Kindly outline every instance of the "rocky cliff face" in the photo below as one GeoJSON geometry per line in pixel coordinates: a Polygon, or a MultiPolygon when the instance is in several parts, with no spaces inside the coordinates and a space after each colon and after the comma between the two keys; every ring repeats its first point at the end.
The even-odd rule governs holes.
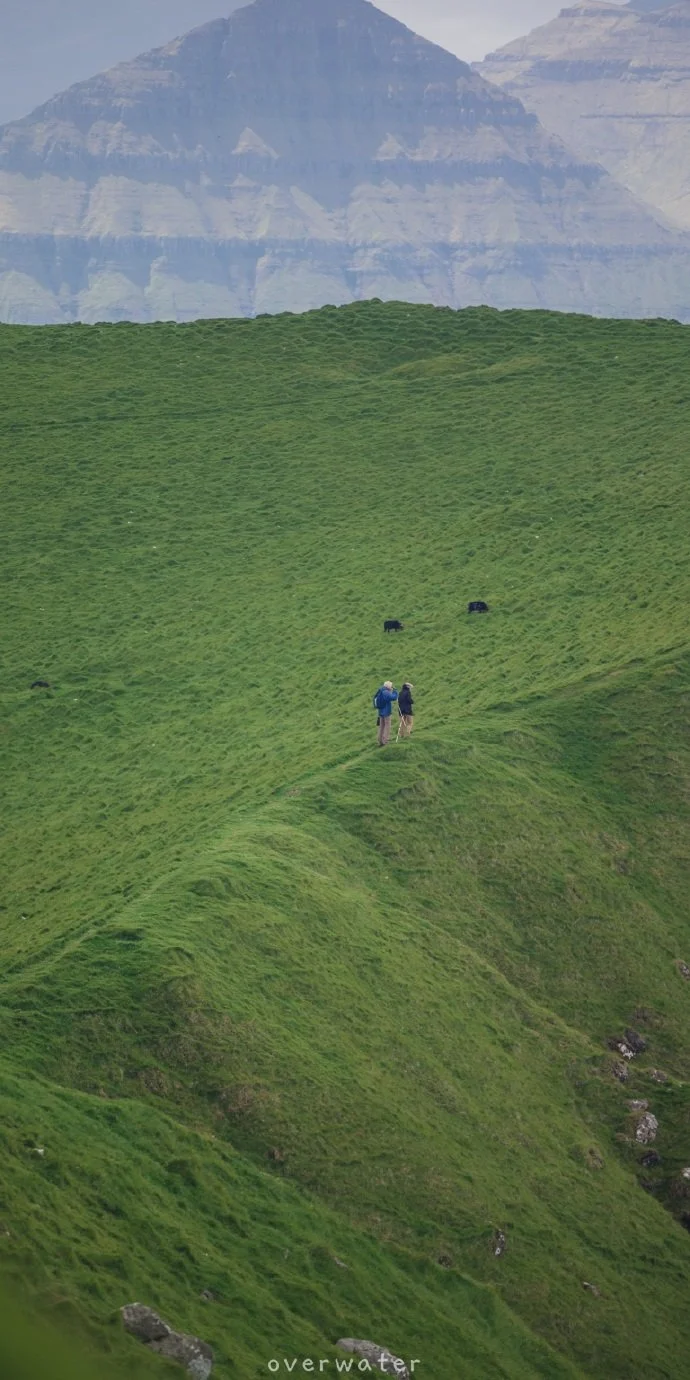
{"type": "Polygon", "coordinates": [[[293,310],[375,296],[454,305],[538,306],[619,315],[690,315],[690,242],[668,231],[592,162],[569,153],[517,100],[362,0],[256,0],[253,4],[66,92],[0,133],[0,318],[12,321],[176,319],[293,310]]]}
{"type": "Polygon", "coordinates": [[[565,8],[556,20],[489,56],[477,69],[505,90],[519,97],[547,128],[558,134],[585,159],[599,161],[614,177],[680,229],[690,231],[690,0],[633,0],[625,7],[588,1],[565,8]]]}

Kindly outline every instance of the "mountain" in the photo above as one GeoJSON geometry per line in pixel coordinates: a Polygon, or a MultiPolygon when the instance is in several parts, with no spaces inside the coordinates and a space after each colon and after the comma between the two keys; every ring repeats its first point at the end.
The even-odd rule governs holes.
{"type": "Polygon", "coordinates": [[[49,322],[249,315],[377,296],[452,305],[536,306],[613,315],[690,315],[690,241],[670,232],[590,160],[574,156],[511,95],[500,91],[452,55],[417,36],[363,0],[256,0],[253,4],[66,92],[0,133],[0,317],[6,321],[49,322]]]}
{"type": "Polygon", "coordinates": [[[680,230],[690,231],[690,0],[663,4],[656,0],[637,0],[626,7],[589,0],[563,9],[557,19],[492,54],[477,68],[483,75],[524,102],[548,128],[562,137],[585,159],[598,161],[621,183],[680,230]]]}
{"type": "Polygon", "coordinates": [[[239,7],[246,0],[221,0],[221,10],[217,0],[119,0],[116,5],[95,5],[93,0],[31,0],[25,5],[4,4],[0,9],[0,126],[23,117],[50,95],[101,70],[169,41],[172,37],[239,7]]]}
{"type": "Polygon", "coordinates": [[[670,8],[669,0],[628,0],[623,8],[638,13],[645,14],[662,11],[670,8]]]}

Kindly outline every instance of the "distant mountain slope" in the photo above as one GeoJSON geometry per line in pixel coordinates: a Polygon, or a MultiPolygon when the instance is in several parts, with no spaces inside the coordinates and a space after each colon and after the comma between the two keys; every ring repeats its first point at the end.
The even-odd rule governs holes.
{"type": "Polygon", "coordinates": [[[172,0],[117,0],[117,4],[96,4],[91,0],[29,0],[28,5],[4,4],[0,11],[2,15],[0,53],[0,126],[19,119],[60,90],[162,44],[196,26],[239,8],[246,0],[172,0]]]}
{"type": "Polygon", "coordinates": [[[568,152],[510,95],[499,92],[454,56],[427,42],[362,0],[255,0],[254,4],[56,97],[24,120],[4,128],[0,142],[0,318],[10,321],[116,320],[257,314],[377,296],[455,305],[544,306],[613,315],[690,315],[690,241],[675,236],[592,163],[568,152]]]}
{"type": "Polygon", "coordinates": [[[569,142],[583,157],[599,161],[620,182],[683,230],[690,230],[690,1],[636,0],[626,7],[589,0],[563,9],[557,19],[492,54],[476,69],[518,98],[550,129],[569,142]]]}

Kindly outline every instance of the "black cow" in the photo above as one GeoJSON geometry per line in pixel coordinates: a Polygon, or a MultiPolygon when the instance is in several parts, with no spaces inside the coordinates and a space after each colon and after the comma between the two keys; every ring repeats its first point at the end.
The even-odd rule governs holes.
{"type": "Polygon", "coordinates": [[[395,632],[404,630],[404,626],[401,621],[394,619],[384,620],[384,632],[388,633],[393,631],[395,632]]]}
{"type": "Polygon", "coordinates": [[[489,605],[483,601],[474,601],[469,603],[468,610],[468,614],[477,613],[485,613],[489,612],[489,605]]]}
{"type": "Polygon", "coordinates": [[[33,682],[30,687],[32,690],[38,688],[51,688],[50,683],[44,680],[38,680],[33,682]]]}

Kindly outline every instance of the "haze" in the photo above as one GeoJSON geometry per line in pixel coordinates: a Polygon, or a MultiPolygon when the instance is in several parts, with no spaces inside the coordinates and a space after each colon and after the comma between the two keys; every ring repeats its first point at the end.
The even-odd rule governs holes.
{"type": "MultiPolygon", "coordinates": [[[[239,7],[233,0],[119,0],[115,5],[96,0],[0,0],[0,124],[23,116],[57,92],[119,62],[161,44],[187,30],[239,7]]],[[[553,17],[561,6],[557,0],[439,0],[382,0],[381,7],[423,35],[459,54],[466,62],[481,59],[487,52],[553,17]]]]}

